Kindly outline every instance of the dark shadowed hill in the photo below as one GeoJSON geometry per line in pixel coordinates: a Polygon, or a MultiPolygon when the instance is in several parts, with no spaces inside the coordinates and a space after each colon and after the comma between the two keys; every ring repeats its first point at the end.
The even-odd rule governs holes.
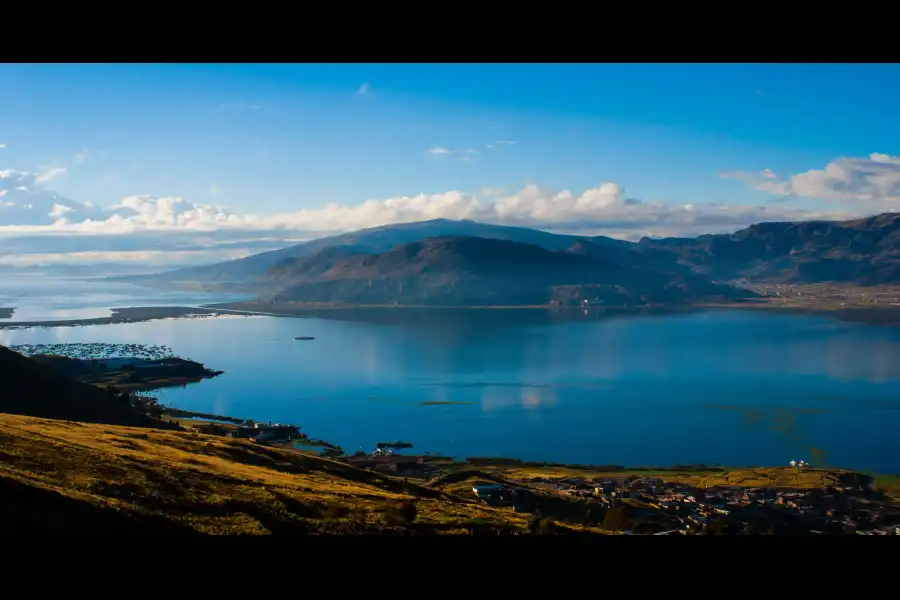
{"type": "Polygon", "coordinates": [[[887,213],[869,218],[839,222],[778,222],[757,224],[732,234],[706,235],[695,238],[642,239],[639,245],[645,248],[669,252],[680,263],[718,280],[747,279],[751,281],[778,283],[795,283],[834,282],[874,285],[900,282],[900,214],[887,213]]]}
{"type": "Polygon", "coordinates": [[[330,249],[310,258],[289,260],[271,269],[266,276],[269,286],[283,288],[268,298],[276,302],[339,302],[351,304],[383,304],[461,306],[503,306],[544,305],[554,301],[565,304],[581,303],[585,299],[601,305],[681,304],[716,298],[732,298],[747,295],[728,286],[715,285],[706,279],[692,274],[680,275],[681,267],[673,266],[666,270],[652,268],[649,258],[646,265],[622,264],[622,257],[590,242],[582,241],[565,251],[553,251],[535,245],[495,239],[467,237],[436,237],[396,247],[379,254],[340,253],[330,249]]]}
{"type": "Polygon", "coordinates": [[[4,413],[99,423],[140,426],[145,425],[162,428],[162,424],[139,413],[128,402],[103,389],[75,381],[65,374],[0,345],[0,413],[4,413]]]}
{"type": "MultiPolygon", "coordinates": [[[[564,249],[581,237],[557,234],[527,228],[492,225],[466,220],[435,219],[428,221],[382,226],[313,240],[286,248],[262,253],[235,260],[209,265],[190,267],[153,275],[141,275],[111,278],[117,280],[149,285],[184,287],[199,287],[223,291],[258,290],[258,280],[267,270],[286,259],[311,257],[328,248],[365,253],[381,253],[400,245],[438,236],[461,236],[508,240],[532,244],[552,250],[564,249]]],[[[629,244],[605,238],[611,244],[629,244]]]]}

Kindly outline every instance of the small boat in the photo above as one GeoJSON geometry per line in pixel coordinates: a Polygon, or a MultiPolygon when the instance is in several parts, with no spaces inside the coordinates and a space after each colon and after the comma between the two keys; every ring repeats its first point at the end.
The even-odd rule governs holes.
{"type": "Polygon", "coordinates": [[[295,337],[295,340],[314,340],[315,338],[311,336],[298,336],[300,337],[295,337]]]}

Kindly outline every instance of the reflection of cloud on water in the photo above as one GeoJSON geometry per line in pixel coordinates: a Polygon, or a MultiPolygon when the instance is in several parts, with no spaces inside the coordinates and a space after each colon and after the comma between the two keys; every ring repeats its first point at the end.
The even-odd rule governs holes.
{"type": "Polygon", "coordinates": [[[523,388],[516,394],[494,386],[485,386],[481,396],[481,406],[483,411],[488,412],[498,409],[519,406],[525,410],[532,411],[544,407],[557,406],[558,398],[556,391],[552,388],[544,387],[523,388]]]}
{"type": "Polygon", "coordinates": [[[360,364],[364,372],[368,377],[370,382],[373,380],[379,371],[379,358],[380,356],[378,340],[375,336],[370,334],[363,339],[360,344],[360,364]]]}
{"type": "Polygon", "coordinates": [[[781,374],[798,375],[824,375],[835,380],[848,381],[864,381],[872,384],[900,380],[900,345],[895,337],[877,339],[876,335],[883,336],[893,332],[865,330],[866,336],[862,337],[861,330],[856,329],[824,339],[807,340],[802,338],[802,331],[793,339],[787,339],[783,345],[759,344],[753,353],[745,353],[744,358],[732,360],[729,356],[727,364],[736,368],[758,372],[766,371],[771,375],[781,374]]]}

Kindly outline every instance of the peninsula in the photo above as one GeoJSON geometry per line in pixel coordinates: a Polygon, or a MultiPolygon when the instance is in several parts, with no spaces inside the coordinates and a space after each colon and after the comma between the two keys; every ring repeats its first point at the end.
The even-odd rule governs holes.
{"type": "Polygon", "coordinates": [[[16,346],[10,348],[57,373],[61,373],[77,382],[105,388],[114,388],[120,392],[130,392],[147,391],[169,387],[181,386],[217,376],[223,372],[209,369],[200,363],[173,356],[167,347],[152,347],[136,344],[123,345],[71,343],[67,344],[44,344],[16,346]]]}
{"type": "Polygon", "coordinates": [[[217,376],[223,372],[209,369],[199,363],[175,357],[160,359],[76,359],[60,356],[40,356],[33,359],[38,362],[68,375],[76,381],[96,386],[113,386],[120,391],[130,392],[155,390],[170,387],[181,386],[217,376]]]}

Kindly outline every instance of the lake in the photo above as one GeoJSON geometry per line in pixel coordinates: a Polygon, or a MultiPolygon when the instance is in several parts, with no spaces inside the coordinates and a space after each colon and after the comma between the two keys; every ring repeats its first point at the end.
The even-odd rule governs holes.
{"type": "Polygon", "coordinates": [[[167,344],[178,354],[226,372],[218,378],[157,393],[163,403],[190,410],[298,424],[308,435],[339,444],[347,451],[372,450],[378,441],[412,441],[416,451],[459,456],[495,456],[554,462],[646,466],[698,463],[732,466],[779,465],[803,458],[812,464],[900,474],[900,330],[808,316],[720,310],[670,315],[561,319],[546,311],[511,310],[419,311],[388,309],[355,316],[334,310],[330,318],[246,317],[0,331],[0,344],[90,342],[167,344]],[[296,336],[315,336],[311,341],[295,341],[296,336]]]}

